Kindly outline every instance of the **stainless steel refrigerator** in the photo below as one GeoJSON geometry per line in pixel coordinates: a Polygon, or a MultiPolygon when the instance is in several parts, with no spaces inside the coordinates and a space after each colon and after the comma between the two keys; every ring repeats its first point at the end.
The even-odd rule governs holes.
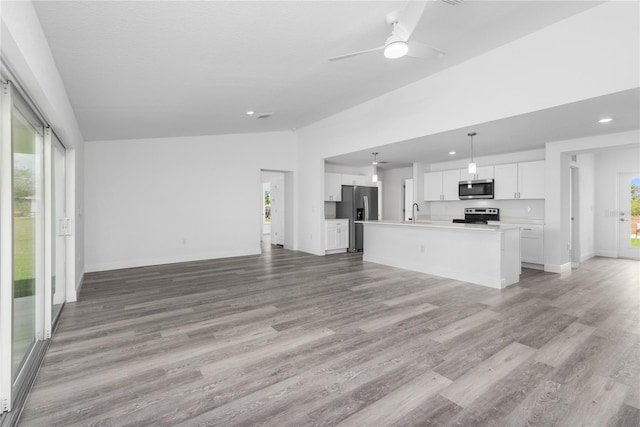
{"type": "Polygon", "coordinates": [[[356,186],[348,186],[342,185],[342,201],[336,203],[336,218],[345,219],[349,219],[349,252],[363,251],[363,224],[354,224],[354,221],[363,220],[378,220],[378,190],[376,187],[356,186]]]}

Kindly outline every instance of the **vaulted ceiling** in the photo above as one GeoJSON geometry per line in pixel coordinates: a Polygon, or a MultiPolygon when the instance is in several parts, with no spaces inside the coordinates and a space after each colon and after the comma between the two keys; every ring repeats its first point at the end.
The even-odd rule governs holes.
{"type": "Polygon", "coordinates": [[[387,13],[405,8],[405,1],[53,1],[35,1],[37,13],[65,85],[84,137],[87,141],[276,131],[300,128],[464,61],[601,3],[596,1],[429,1],[411,38],[445,51],[445,56],[429,60],[410,58],[387,60],[378,52],[339,61],[328,61],[329,57],[382,45],[391,29],[384,19],[387,13]],[[246,116],[248,110],[257,111],[256,115],[246,116]],[[261,112],[271,117],[257,119],[261,112]]]}

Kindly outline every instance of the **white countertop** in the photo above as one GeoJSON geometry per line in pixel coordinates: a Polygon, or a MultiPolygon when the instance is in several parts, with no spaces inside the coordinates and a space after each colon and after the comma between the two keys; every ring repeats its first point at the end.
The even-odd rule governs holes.
{"type": "Polygon", "coordinates": [[[356,221],[354,223],[370,225],[388,225],[404,227],[434,228],[463,230],[500,232],[505,230],[518,229],[518,225],[509,225],[511,224],[499,225],[471,224],[461,223],[454,223],[446,221],[429,221],[419,220],[414,224],[410,222],[405,222],[394,220],[381,220],[379,221],[356,221]]]}

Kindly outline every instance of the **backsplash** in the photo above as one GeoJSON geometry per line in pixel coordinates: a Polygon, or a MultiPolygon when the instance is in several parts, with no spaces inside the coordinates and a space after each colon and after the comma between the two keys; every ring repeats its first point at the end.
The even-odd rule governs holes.
{"type": "Polygon", "coordinates": [[[324,205],[324,215],[325,219],[335,219],[336,217],[336,202],[325,202],[324,205]]]}
{"type": "Polygon", "coordinates": [[[500,216],[502,220],[508,218],[513,219],[544,220],[545,212],[545,205],[544,200],[465,200],[463,201],[435,202],[430,202],[430,209],[431,219],[438,219],[449,220],[455,218],[464,218],[464,209],[476,207],[491,207],[500,209],[500,216]]]}

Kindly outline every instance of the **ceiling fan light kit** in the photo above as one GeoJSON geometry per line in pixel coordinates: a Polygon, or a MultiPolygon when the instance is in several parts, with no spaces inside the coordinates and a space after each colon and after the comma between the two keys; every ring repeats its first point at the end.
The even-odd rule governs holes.
{"type": "Polygon", "coordinates": [[[402,11],[395,11],[387,15],[386,22],[392,26],[391,33],[384,45],[369,49],[363,50],[329,58],[330,61],[340,60],[378,51],[383,50],[384,57],[388,59],[395,59],[407,56],[415,58],[430,59],[441,57],[446,53],[440,50],[411,39],[412,34],[423,14],[426,2],[420,1],[409,1],[402,11]]]}
{"type": "MultiPolygon", "coordinates": [[[[402,40],[398,39],[389,43],[385,45],[384,52],[384,56],[389,59],[395,59],[400,58],[404,56],[409,52],[409,48],[406,42],[402,40]]],[[[391,36],[390,39],[393,37],[395,36],[391,36]]]]}

